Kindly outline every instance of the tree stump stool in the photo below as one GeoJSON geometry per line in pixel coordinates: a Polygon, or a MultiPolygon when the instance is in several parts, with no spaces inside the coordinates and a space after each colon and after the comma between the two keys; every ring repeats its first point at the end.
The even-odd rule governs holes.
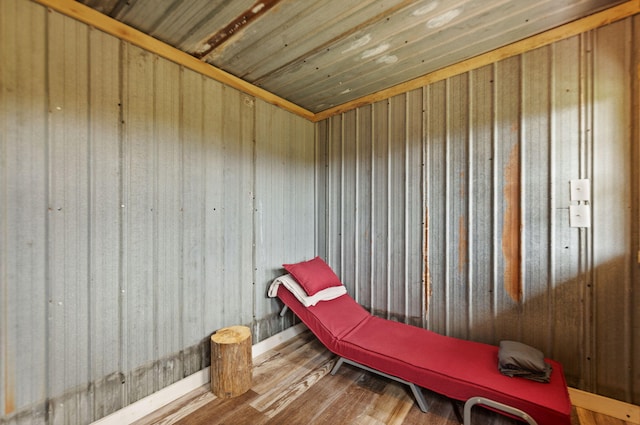
{"type": "Polygon", "coordinates": [[[238,396],[248,391],[252,385],[252,340],[250,328],[243,326],[234,326],[220,329],[211,336],[211,390],[218,398],[230,398],[238,396]]]}

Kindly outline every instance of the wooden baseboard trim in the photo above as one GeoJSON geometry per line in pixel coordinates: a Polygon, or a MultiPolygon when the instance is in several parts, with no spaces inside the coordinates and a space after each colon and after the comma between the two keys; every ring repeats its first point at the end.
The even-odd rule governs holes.
{"type": "Polygon", "coordinates": [[[583,408],[634,424],[640,424],[640,406],[628,403],[573,388],[569,388],[569,393],[572,405],[583,408]]]}
{"type": "MultiPolygon", "coordinates": [[[[205,385],[210,382],[210,370],[208,367],[187,377],[142,399],[123,408],[107,416],[92,423],[92,425],[118,425],[129,424],[138,420],[150,414],[164,406],[197,389],[205,385]]],[[[254,358],[270,350],[303,332],[307,329],[305,325],[300,323],[283,331],[252,346],[252,357],[254,358]]]]}

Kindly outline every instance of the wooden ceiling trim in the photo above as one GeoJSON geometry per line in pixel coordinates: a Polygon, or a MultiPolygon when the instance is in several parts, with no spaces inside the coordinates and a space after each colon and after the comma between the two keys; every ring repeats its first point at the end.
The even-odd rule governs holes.
{"type": "Polygon", "coordinates": [[[312,121],[314,120],[314,113],[291,102],[198,59],[167,44],[78,2],[71,0],[33,0],[42,5],[107,33],[169,60],[257,98],[312,121]]]}
{"type": "Polygon", "coordinates": [[[313,120],[317,122],[353,109],[387,99],[392,97],[471,70],[556,42],[640,13],[640,0],[630,0],[619,5],[519,41],[457,63],[408,81],[320,112],[315,114],[313,120]]]}

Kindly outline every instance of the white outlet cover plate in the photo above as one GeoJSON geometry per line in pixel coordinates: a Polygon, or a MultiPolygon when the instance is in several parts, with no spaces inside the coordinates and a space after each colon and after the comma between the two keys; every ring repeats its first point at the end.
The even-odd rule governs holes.
{"type": "Polygon", "coordinates": [[[590,227],[590,206],[582,204],[584,205],[573,205],[569,206],[570,220],[570,227],[590,227]]]}

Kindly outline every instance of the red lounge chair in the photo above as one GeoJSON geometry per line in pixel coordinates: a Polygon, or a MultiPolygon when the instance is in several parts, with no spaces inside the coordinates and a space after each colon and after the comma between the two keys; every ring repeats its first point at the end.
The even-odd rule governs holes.
{"type": "Polygon", "coordinates": [[[498,347],[491,345],[444,336],[425,329],[373,316],[358,304],[347,294],[306,307],[283,285],[279,285],[272,291],[282,302],[297,315],[300,319],[330,351],[340,356],[332,374],[345,362],[409,385],[421,410],[427,412],[427,404],[419,387],[423,387],[464,403],[464,424],[470,424],[472,406],[482,405],[506,415],[518,418],[532,425],[570,425],[571,405],[561,363],[546,359],[553,369],[550,383],[540,383],[521,378],[512,378],[502,375],[498,370],[498,347]]]}

